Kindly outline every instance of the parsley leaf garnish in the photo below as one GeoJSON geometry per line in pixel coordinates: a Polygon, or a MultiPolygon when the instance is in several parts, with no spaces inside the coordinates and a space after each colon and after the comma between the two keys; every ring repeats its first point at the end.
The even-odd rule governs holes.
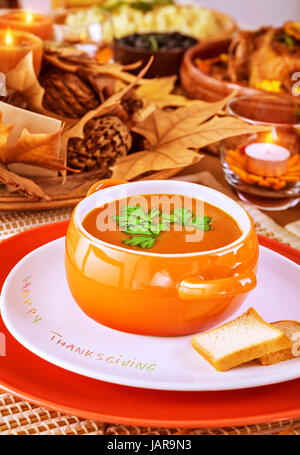
{"type": "Polygon", "coordinates": [[[148,220],[148,215],[146,214],[141,206],[139,206],[133,211],[131,211],[130,216],[132,217],[136,217],[144,220],[148,220]]]}
{"type": "Polygon", "coordinates": [[[173,214],[162,213],[162,220],[163,220],[167,223],[173,223],[174,221],[174,214],[172,213],[173,214]]]}
{"type": "Polygon", "coordinates": [[[152,208],[148,214],[148,219],[150,220],[155,217],[161,214],[161,210],[157,209],[158,208],[153,208],[153,210],[152,208]]]}
{"type": "Polygon", "coordinates": [[[173,213],[174,217],[174,222],[180,223],[180,224],[184,225],[188,224],[189,221],[193,215],[193,213],[189,210],[184,207],[179,207],[181,208],[174,209],[172,213],[173,213]]]}
{"type": "Polygon", "coordinates": [[[211,222],[211,218],[207,216],[199,216],[192,219],[191,225],[196,227],[197,228],[202,230],[207,231],[211,229],[211,227],[209,223],[211,222]]]}
{"type": "Polygon", "coordinates": [[[171,214],[164,213],[157,208],[153,208],[146,214],[141,206],[123,206],[120,215],[114,216],[112,217],[119,225],[120,230],[126,234],[133,236],[121,242],[130,246],[137,246],[149,249],[154,245],[160,233],[169,229],[171,223],[178,223],[184,226],[189,226],[206,231],[211,230],[210,222],[213,220],[208,216],[201,216],[195,217],[192,212],[184,207],[174,209],[171,214]],[[155,218],[157,222],[154,222],[155,218]]]}
{"type": "Polygon", "coordinates": [[[133,225],[129,226],[125,229],[122,229],[122,231],[130,235],[152,235],[152,234],[151,230],[147,229],[147,228],[140,224],[136,224],[138,225],[133,225]]]}
{"type": "Polygon", "coordinates": [[[123,240],[123,243],[132,246],[139,246],[142,248],[150,248],[154,245],[155,241],[155,238],[150,236],[135,236],[128,239],[123,240]]]}

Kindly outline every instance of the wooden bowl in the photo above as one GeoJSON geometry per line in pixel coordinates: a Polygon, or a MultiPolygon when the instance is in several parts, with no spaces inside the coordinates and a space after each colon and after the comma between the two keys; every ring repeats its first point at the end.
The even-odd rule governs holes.
{"type": "Polygon", "coordinates": [[[230,42],[230,39],[224,39],[220,40],[213,40],[200,43],[187,50],[183,58],[180,70],[180,79],[182,85],[189,97],[213,102],[221,99],[232,92],[236,90],[239,94],[246,95],[265,93],[261,90],[253,88],[249,88],[235,83],[219,80],[205,73],[196,67],[194,63],[195,58],[199,58],[203,59],[216,57],[221,53],[227,53],[230,42]]]}
{"type": "MultiPolygon", "coordinates": [[[[248,96],[251,95],[260,95],[270,93],[263,90],[244,86],[237,83],[219,80],[205,73],[196,67],[193,62],[197,58],[205,59],[217,56],[221,53],[227,53],[231,39],[224,39],[222,40],[213,40],[200,43],[188,49],[184,55],[180,69],[180,76],[181,84],[187,93],[189,97],[209,101],[211,102],[220,100],[234,91],[237,91],[238,95],[248,96]]],[[[296,103],[300,102],[297,98],[287,93],[272,93],[273,95],[291,99],[296,103]]]]}
{"type": "MultiPolygon", "coordinates": [[[[144,66],[149,60],[150,56],[154,55],[154,60],[146,76],[150,78],[160,76],[168,76],[178,74],[185,50],[179,49],[174,49],[163,51],[156,51],[156,52],[134,48],[120,43],[119,40],[115,40],[114,45],[114,55],[115,59],[124,65],[132,64],[138,61],[142,61],[144,66]]],[[[212,10],[211,11],[219,27],[219,32],[211,37],[202,41],[203,43],[231,39],[238,28],[236,21],[231,17],[218,11],[212,10]]],[[[190,35],[190,37],[195,39],[195,44],[199,41],[199,37],[190,35]]],[[[132,71],[135,75],[142,67],[141,66],[137,71],[132,71]]],[[[178,14],[180,14],[180,5],[177,5],[178,9],[178,14]]],[[[165,33],[170,33],[170,31],[166,31],[165,33]]],[[[154,34],[159,32],[153,31],[154,34]]]]}
{"type": "MultiPolygon", "coordinates": [[[[150,78],[174,75],[178,75],[183,56],[186,50],[185,48],[161,49],[156,51],[145,49],[136,48],[121,42],[122,38],[114,41],[114,59],[124,65],[129,65],[139,61],[142,62],[141,66],[131,71],[132,73],[137,74],[148,62],[151,56],[155,57],[152,64],[144,77],[150,78]]],[[[189,36],[189,37],[196,45],[197,40],[189,36]]],[[[152,35],[152,33],[148,33],[144,35],[152,35]]]]}

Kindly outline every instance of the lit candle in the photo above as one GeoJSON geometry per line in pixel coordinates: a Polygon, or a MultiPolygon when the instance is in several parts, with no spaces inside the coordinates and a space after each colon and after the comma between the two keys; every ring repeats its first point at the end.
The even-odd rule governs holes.
{"type": "Polygon", "coordinates": [[[15,68],[22,58],[30,52],[33,54],[33,66],[37,75],[39,75],[42,60],[43,48],[42,41],[37,36],[24,32],[14,31],[8,30],[0,30],[0,72],[5,74],[14,68],[15,68]]]}
{"type": "Polygon", "coordinates": [[[53,20],[51,17],[39,14],[33,13],[29,11],[21,11],[16,10],[0,15],[0,28],[8,28],[21,31],[25,31],[33,34],[39,37],[44,40],[53,40],[53,20]]]}
{"type": "Polygon", "coordinates": [[[247,170],[251,173],[262,176],[269,177],[278,177],[287,173],[288,163],[291,154],[288,149],[279,145],[271,143],[252,143],[245,148],[246,162],[247,170]]]}

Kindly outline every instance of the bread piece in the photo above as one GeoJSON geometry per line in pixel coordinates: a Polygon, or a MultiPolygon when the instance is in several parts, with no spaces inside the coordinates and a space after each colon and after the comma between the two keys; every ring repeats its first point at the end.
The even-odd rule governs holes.
{"type": "Polygon", "coordinates": [[[224,324],[219,327],[192,337],[191,342],[194,348],[219,371],[225,371],[238,365],[279,350],[291,348],[292,343],[286,335],[276,327],[264,321],[253,308],[249,308],[243,315],[234,320],[224,324]]]}
{"type": "MultiPolygon", "coordinates": [[[[282,361],[290,359],[295,358],[292,352],[292,347],[290,347],[273,353],[267,354],[257,359],[258,362],[262,365],[270,365],[282,361]]],[[[272,325],[282,331],[291,340],[292,344],[296,341],[292,339],[293,335],[299,333],[299,341],[300,337],[300,322],[296,321],[278,321],[272,323],[272,325]]]]}

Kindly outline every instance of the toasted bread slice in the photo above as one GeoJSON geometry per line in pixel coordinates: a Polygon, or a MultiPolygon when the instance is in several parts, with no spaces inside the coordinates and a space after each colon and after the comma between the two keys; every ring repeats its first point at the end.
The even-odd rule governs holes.
{"type": "Polygon", "coordinates": [[[194,348],[209,362],[219,371],[225,371],[238,365],[249,361],[270,353],[278,351],[282,349],[290,349],[292,344],[288,337],[280,330],[276,327],[264,321],[253,308],[249,308],[243,315],[234,320],[224,324],[219,327],[192,337],[191,342],[194,348]]]}
{"type": "MultiPolygon", "coordinates": [[[[263,365],[269,365],[296,357],[293,353],[292,347],[284,349],[268,354],[267,354],[257,359],[258,362],[263,365]]],[[[290,339],[292,343],[297,340],[293,340],[293,335],[299,333],[299,341],[300,339],[300,322],[296,321],[292,321],[286,320],[288,321],[281,321],[273,322],[272,325],[280,330],[290,339]]]]}

